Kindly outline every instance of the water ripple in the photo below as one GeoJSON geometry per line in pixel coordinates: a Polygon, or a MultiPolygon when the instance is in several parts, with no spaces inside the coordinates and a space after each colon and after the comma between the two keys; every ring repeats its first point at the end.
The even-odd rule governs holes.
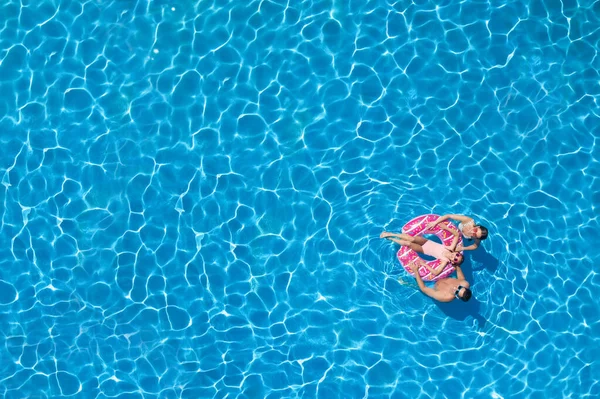
{"type": "Polygon", "coordinates": [[[592,242],[598,242],[599,165],[598,132],[600,8],[592,1],[552,3],[419,1],[408,4],[379,1],[225,2],[220,0],[131,2],[69,1],[9,2],[4,3],[0,40],[1,221],[0,316],[0,397],[82,397],[190,398],[369,397],[597,397],[600,391],[596,381],[600,316],[593,298],[600,285],[592,242]],[[464,269],[475,296],[467,303],[436,304],[419,293],[414,280],[397,263],[394,246],[377,238],[382,230],[399,230],[407,220],[424,213],[466,213],[490,229],[490,238],[466,258],[464,269]]]}

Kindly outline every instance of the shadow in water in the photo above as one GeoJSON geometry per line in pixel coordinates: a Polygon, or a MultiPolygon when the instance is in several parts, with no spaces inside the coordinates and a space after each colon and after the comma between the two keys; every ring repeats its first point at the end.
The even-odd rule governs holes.
{"type": "Polygon", "coordinates": [[[477,263],[477,266],[472,267],[473,271],[479,271],[486,270],[491,274],[495,273],[495,272],[498,267],[499,263],[498,259],[497,259],[487,252],[481,244],[476,250],[472,251],[465,251],[467,254],[465,258],[474,261],[470,263],[477,263]]]}
{"type": "MultiPolygon", "coordinates": [[[[455,300],[449,303],[434,302],[443,313],[452,318],[459,321],[464,321],[471,317],[475,320],[475,327],[479,330],[484,328],[487,321],[480,313],[481,306],[481,302],[477,300],[476,293],[475,292],[469,301],[465,303],[460,300],[455,300]]],[[[490,273],[494,273],[500,262],[485,250],[482,246],[473,251],[466,251],[465,259],[462,268],[465,278],[472,286],[475,284],[473,272],[485,270],[490,273]]]]}

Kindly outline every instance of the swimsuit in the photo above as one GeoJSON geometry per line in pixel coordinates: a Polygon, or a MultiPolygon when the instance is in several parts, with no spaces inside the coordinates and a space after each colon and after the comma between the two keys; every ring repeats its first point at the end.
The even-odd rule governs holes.
{"type": "Polygon", "coordinates": [[[465,238],[470,239],[472,239],[472,236],[468,236],[463,232],[463,228],[466,226],[470,226],[468,225],[474,226],[474,220],[472,220],[464,224],[462,223],[463,222],[459,223],[458,228],[461,232],[465,238]]]}
{"type": "Polygon", "coordinates": [[[443,245],[430,240],[429,240],[424,244],[422,246],[424,254],[434,257],[438,259],[448,259],[444,255],[447,250],[446,249],[443,245]]]}

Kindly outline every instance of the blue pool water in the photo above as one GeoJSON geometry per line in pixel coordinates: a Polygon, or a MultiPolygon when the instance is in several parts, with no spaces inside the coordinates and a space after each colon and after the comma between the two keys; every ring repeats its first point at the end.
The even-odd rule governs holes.
{"type": "Polygon", "coordinates": [[[599,222],[600,190],[600,2],[591,0],[514,2],[500,1],[246,1],[54,1],[6,0],[0,8],[0,202],[0,398],[600,398],[599,222]],[[468,303],[437,304],[421,294],[395,258],[396,246],[377,237],[384,230],[398,231],[409,218],[428,212],[468,214],[489,228],[491,237],[467,257],[464,267],[475,297],[468,303]]]}

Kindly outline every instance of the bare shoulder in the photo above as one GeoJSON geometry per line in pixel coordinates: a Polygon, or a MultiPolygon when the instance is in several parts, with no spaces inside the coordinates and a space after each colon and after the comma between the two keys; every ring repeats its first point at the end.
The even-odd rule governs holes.
{"type": "Polygon", "coordinates": [[[453,300],[454,296],[449,292],[447,290],[448,279],[443,279],[436,282],[435,288],[430,288],[428,295],[434,299],[440,302],[449,302],[453,300]]]}
{"type": "Polygon", "coordinates": [[[429,296],[436,300],[440,302],[451,302],[454,298],[454,296],[446,291],[442,291],[432,290],[433,292],[429,296]]]}

